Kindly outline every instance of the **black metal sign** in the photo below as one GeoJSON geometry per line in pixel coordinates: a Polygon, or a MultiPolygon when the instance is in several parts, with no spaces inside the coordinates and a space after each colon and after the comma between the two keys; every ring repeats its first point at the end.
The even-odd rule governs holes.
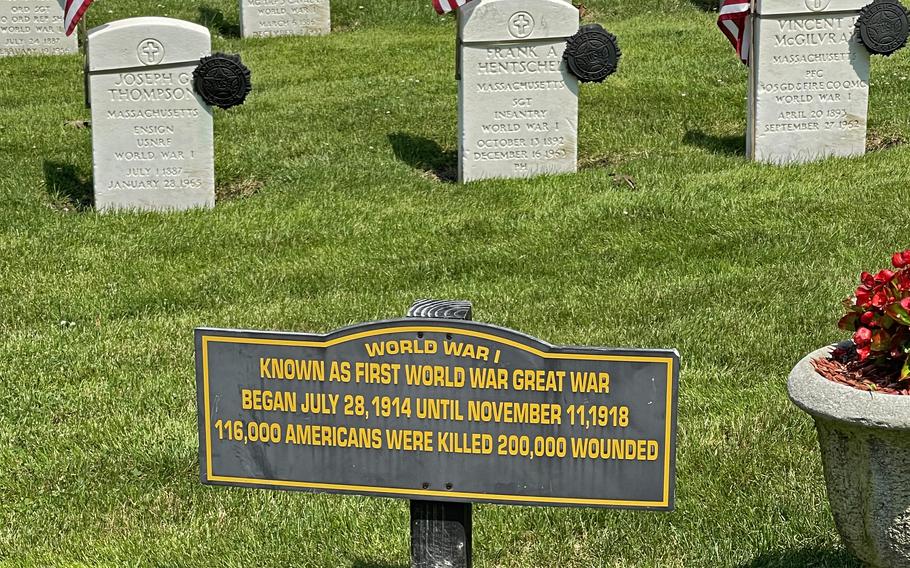
{"type": "Polygon", "coordinates": [[[471,322],[412,319],[361,324],[325,335],[198,329],[196,339],[201,478],[207,484],[364,494],[399,498],[537,505],[672,509],[674,504],[676,411],[679,361],[676,351],[632,350],[556,347],[511,330],[471,322]]]}

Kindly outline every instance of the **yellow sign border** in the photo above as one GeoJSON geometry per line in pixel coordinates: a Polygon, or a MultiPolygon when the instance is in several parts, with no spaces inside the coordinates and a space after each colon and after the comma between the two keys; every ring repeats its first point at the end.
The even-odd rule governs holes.
{"type": "Polygon", "coordinates": [[[401,496],[429,497],[522,503],[551,503],[557,505],[581,505],[637,507],[669,507],[672,423],[674,358],[670,357],[651,357],[596,354],[549,353],[518,342],[490,334],[468,329],[417,325],[375,329],[329,340],[277,340],[258,338],[234,337],[202,335],[202,360],[205,412],[206,480],[212,482],[269,486],[331,491],[359,494],[368,493],[401,496]],[[396,488],[246,478],[214,475],[212,469],[211,411],[209,390],[208,343],[250,344],[255,345],[325,348],[369,337],[394,333],[416,333],[420,332],[452,333],[496,342],[525,351],[545,359],[595,360],[600,361],[666,363],[667,369],[666,425],[663,497],[662,501],[644,501],[543,497],[396,488]]]}

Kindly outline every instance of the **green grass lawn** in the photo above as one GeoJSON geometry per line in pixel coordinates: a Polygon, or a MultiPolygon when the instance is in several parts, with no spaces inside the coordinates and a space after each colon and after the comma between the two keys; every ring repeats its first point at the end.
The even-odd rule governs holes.
{"type": "Polygon", "coordinates": [[[198,477],[192,329],[201,326],[325,332],[350,323],[401,316],[412,300],[423,297],[471,299],[479,320],[511,327],[559,344],[676,348],[682,353],[677,509],[673,514],[479,505],[475,510],[475,562],[478,567],[851,567],[834,531],[812,423],[786,399],[788,370],[807,352],[845,336],[835,329],[840,303],[862,270],[883,267],[892,251],[910,246],[910,88],[910,50],[874,63],[870,126],[876,149],[864,158],[789,167],[756,166],[744,158],[746,72],[714,25],[715,16],[694,0],[591,0],[587,13],[619,36],[625,55],[618,76],[582,91],[579,174],[458,186],[446,181],[455,166],[454,22],[436,16],[425,0],[334,0],[334,34],[329,37],[240,41],[236,3],[229,0],[98,0],[89,13],[90,26],[126,16],[169,15],[210,25],[216,50],[239,52],[254,72],[255,91],[244,106],[216,114],[216,154],[220,201],[215,210],[172,214],[96,214],[91,208],[91,131],[66,124],[90,116],[83,103],[80,57],[0,59],[0,564],[7,566],[209,566],[403,568],[408,564],[408,510],[404,501],[204,487],[198,477]]]}

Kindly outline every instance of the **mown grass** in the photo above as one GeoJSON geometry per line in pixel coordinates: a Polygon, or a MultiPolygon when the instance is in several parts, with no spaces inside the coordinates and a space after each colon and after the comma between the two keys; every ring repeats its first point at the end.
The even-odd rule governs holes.
{"type": "Polygon", "coordinates": [[[590,1],[587,12],[620,36],[625,55],[619,76],[582,90],[581,173],[526,181],[491,181],[462,186],[446,182],[456,141],[453,24],[417,1],[337,0],[334,8],[336,33],[326,38],[237,40],[237,8],[227,0],[98,0],[90,13],[90,24],[133,15],[171,15],[211,25],[216,49],[240,53],[255,73],[255,91],[245,106],[216,114],[217,177],[223,201],[209,213],[97,215],[90,207],[91,131],[66,124],[84,119],[80,57],[0,59],[0,559],[4,566],[276,566],[398,568],[408,565],[408,514],[403,501],[203,487],[198,480],[192,329],[207,326],[323,332],[354,322],[400,316],[415,297],[462,298],[474,301],[478,319],[518,329],[555,343],[680,349],[682,356],[677,509],[673,514],[477,506],[475,516],[475,560],[478,567],[853,567],[839,546],[826,500],[812,422],[787,402],[786,374],[803,353],[844,337],[834,328],[839,304],[860,271],[884,265],[890,252],[908,246],[909,210],[910,127],[909,54],[875,62],[871,122],[872,138],[899,143],[863,158],[781,168],[751,164],[744,159],[745,74],[699,1],[674,0],[590,1]]]}

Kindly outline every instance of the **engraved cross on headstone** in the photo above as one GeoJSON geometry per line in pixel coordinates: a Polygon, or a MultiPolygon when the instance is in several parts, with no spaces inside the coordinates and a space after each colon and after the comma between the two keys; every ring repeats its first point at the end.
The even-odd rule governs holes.
{"type": "Polygon", "coordinates": [[[156,43],[151,40],[145,42],[142,48],[142,53],[146,55],[147,59],[147,63],[155,63],[159,54],[161,49],[156,43]]]}
{"type": "Polygon", "coordinates": [[[520,14],[512,19],[512,25],[515,30],[518,37],[525,37],[528,33],[528,29],[532,24],[528,17],[524,14],[520,14]]]}

